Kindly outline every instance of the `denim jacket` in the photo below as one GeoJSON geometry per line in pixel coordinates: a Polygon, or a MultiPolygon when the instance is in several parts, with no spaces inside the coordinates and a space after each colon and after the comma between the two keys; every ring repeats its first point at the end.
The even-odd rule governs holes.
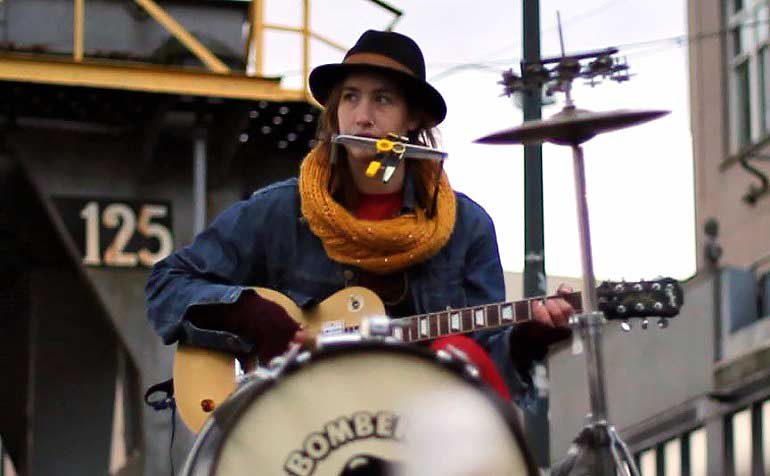
{"type": "MultiPolygon", "coordinates": [[[[153,269],[146,287],[148,315],[153,327],[167,345],[180,340],[188,344],[241,353],[252,351],[254,344],[231,333],[198,328],[184,318],[188,307],[235,302],[246,287],[257,286],[271,288],[288,296],[302,308],[310,307],[345,287],[356,284],[357,269],[331,260],[301,214],[297,180],[291,179],[264,187],[248,199],[234,204],[224,211],[188,246],[157,263],[153,269]]],[[[457,192],[457,214],[455,226],[449,241],[437,255],[407,270],[409,287],[415,310],[420,314],[504,301],[504,282],[493,223],[483,208],[464,195],[457,192]]],[[[521,376],[511,361],[509,329],[476,332],[473,337],[491,356],[515,398],[524,406],[533,394],[530,375],[521,376]]],[[[405,206],[413,203],[412,186],[405,189],[405,206]]]]}

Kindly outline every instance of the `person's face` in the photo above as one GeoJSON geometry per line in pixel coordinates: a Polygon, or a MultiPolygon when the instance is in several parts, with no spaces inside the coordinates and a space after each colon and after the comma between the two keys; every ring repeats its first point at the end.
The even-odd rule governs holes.
{"type": "MultiPolygon", "coordinates": [[[[416,127],[416,121],[411,119],[405,97],[396,83],[388,78],[375,74],[357,73],[349,76],[343,81],[339,105],[337,111],[340,134],[354,135],[375,138],[385,137],[389,133],[404,135],[416,127]]],[[[368,155],[362,149],[351,147],[348,154],[354,158],[364,158],[368,155]]]]}
{"type": "MultiPolygon", "coordinates": [[[[410,116],[405,96],[395,82],[380,75],[365,73],[357,73],[349,76],[342,83],[340,100],[337,113],[340,134],[377,138],[382,138],[391,132],[403,136],[417,127],[417,121],[410,116]]],[[[349,166],[355,183],[360,191],[368,193],[385,193],[400,189],[403,183],[404,171],[405,167],[402,161],[392,179],[386,184],[382,184],[378,177],[374,180],[365,176],[366,169],[374,156],[374,152],[352,146],[348,148],[349,166]]]]}

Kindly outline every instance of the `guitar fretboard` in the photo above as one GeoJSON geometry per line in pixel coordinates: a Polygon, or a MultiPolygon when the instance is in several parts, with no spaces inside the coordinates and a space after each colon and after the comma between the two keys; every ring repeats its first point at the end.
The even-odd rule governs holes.
{"type": "MultiPolygon", "coordinates": [[[[462,334],[482,330],[509,326],[532,319],[532,306],[535,301],[540,301],[546,298],[539,297],[520,301],[489,304],[459,309],[452,309],[442,312],[419,315],[401,318],[392,320],[392,337],[406,343],[417,343],[455,334],[462,334]]],[[[582,304],[581,295],[578,291],[565,295],[557,296],[564,299],[574,308],[577,313],[581,312],[582,304]]]]}

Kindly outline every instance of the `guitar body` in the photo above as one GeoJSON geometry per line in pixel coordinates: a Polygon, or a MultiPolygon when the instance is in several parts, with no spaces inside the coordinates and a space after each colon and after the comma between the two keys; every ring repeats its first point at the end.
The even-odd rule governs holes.
{"type": "MultiPolygon", "coordinates": [[[[192,432],[199,432],[204,423],[214,409],[218,406],[236,389],[236,363],[233,354],[192,346],[178,345],[176,350],[173,369],[175,397],[180,417],[192,432]]],[[[376,294],[366,288],[358,287],[350,287],[339,291],[309,310],[300,309],[291,299],[279,292],[265,288],[254,288],[259,295],[275,302],[282,306],[288,314],[313,335],[340,333],[345,329],[358,326],[365,317],[386,315],[382,302],[376,294]]]]}

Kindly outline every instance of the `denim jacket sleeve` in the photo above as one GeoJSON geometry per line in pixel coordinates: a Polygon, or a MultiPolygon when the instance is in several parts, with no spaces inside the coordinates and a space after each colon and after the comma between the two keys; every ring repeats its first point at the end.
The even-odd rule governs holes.
{"type": "Polygon", "coordinates": [[[228,304],[236,302],[245,288],[244,283],[255,285],[263,273],[265,260],[262,242],[265,238],[263,222],[267,219],[264,209],[270,205],[256,197],[236,203],[223,212],[202,232],[195,238],[194,242],[157,263],[152,270],[145,289],[148,317],[155,330],[166,344],[181,341],[190,344],[241,353],[253,351],[253,343],[228,332],[202,329],[183,319],[189,307],[213,304],[228,304]]]}
{"type": "MultiPolygon", "coordinates": [[[[474,204],[478,209],[477,218],[473,227],[473,236],[468,251],[466,261],[465,290],[469,306],[505,301],[505,287],[494,225],[491,219],[480,206],[474,204]]],[[[531,363],[525,363],[524,375],[516,368],[511,357],[511,335],[512,327],[500,330],[480,331],[473,334],[474,339],[486,350],[500,372],[514,399],[520,407],[525,408],[534,400],[535,395],[531,376],[532,368],[531,363]]]]}

